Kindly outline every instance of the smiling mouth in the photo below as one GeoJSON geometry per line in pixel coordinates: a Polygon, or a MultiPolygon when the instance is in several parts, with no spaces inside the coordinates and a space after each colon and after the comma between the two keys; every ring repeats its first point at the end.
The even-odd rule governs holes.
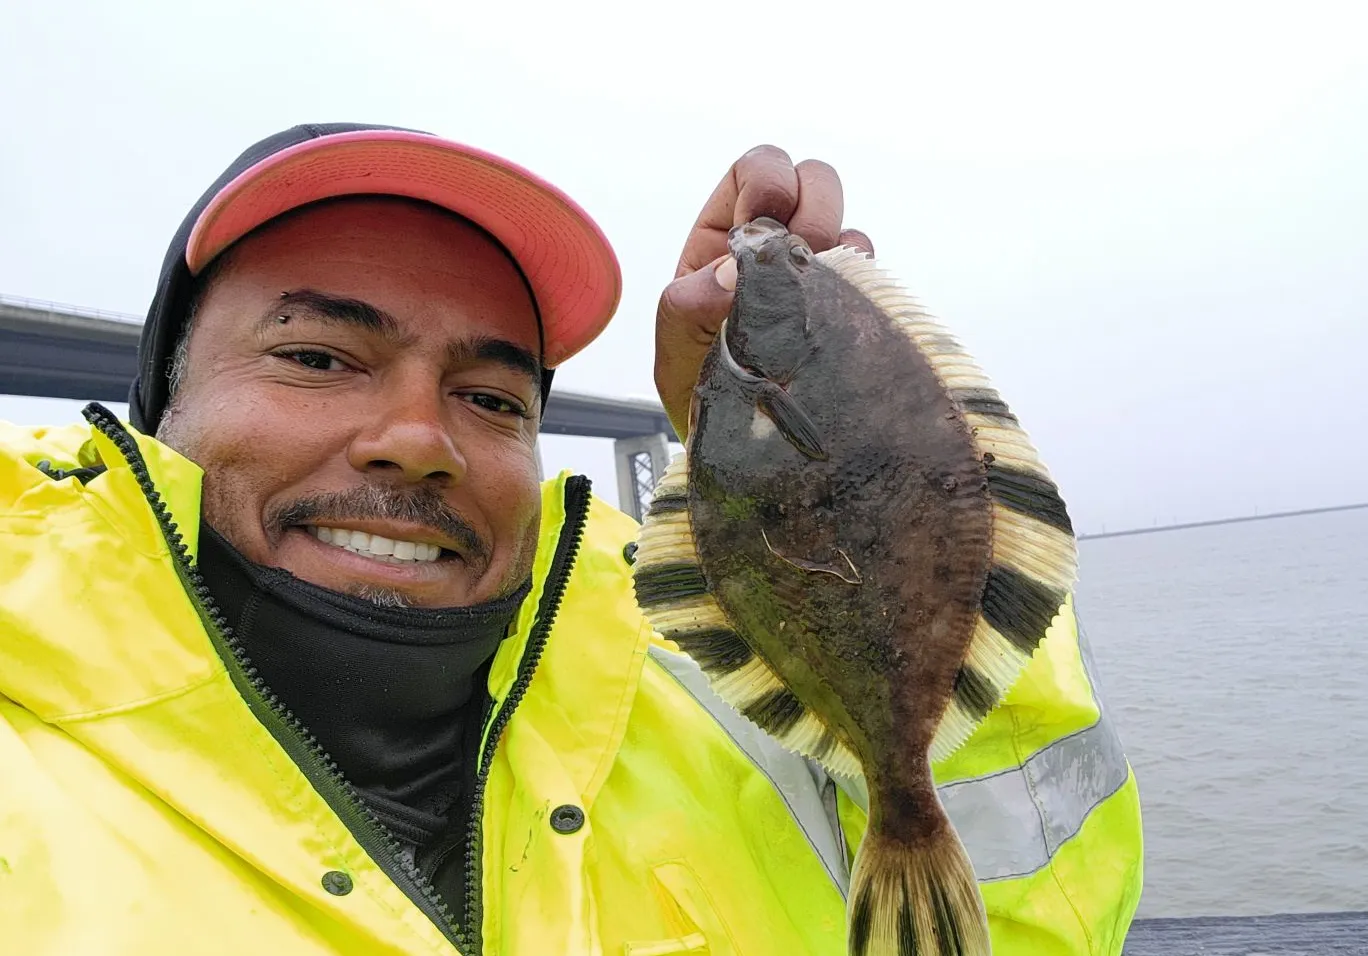
{"type": "Polygon", "coordinates": [[[380,535],[354,530],[321,526],[303,526],[304,530],[321,542],[359,555],[380,563],[399,565],[412,565],[427,564],[458,555],[433,543],[389,538],[380,535]]]}

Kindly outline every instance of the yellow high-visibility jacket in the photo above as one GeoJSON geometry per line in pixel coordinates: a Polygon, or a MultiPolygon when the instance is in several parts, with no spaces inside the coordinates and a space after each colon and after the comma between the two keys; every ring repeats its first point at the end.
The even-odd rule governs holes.
{"type": "MultiPolygon", "coordinates": [[[[544,484],[542,536],[532,591],[495,659],[488,686],[494,700],[479,766],[481,805],[468,900],[445,905],[405,859],[308,736],[260,683],[220,628],[195,570],[201,473],[194,464],[95,407],[87,425],[37,430],[0,425],[0,951],[25,956],[188,954],[413,954],[841,956],[845,951],[844,891],[863,822],[859,782],[838,784],[812,764],[781,750],[708,692],[698,670],[652,633],[635,605],[625,546],[635,535],[634,521],[589,495],[585,479],[563,475],[544,484]]],[[[1141,828],[1135,780],[1093,691],[1071,617],[1056,628],[1011,694],[959,752],[936,768],[943,798],[979,873],[996,954],[1117,954],[1141,888],[1141,828]]]]}

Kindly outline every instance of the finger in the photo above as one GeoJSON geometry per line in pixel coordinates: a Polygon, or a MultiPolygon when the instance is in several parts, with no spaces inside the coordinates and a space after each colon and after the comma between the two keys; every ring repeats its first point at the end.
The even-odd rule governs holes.
{"type": "Polygon", "coordinates": [[[786,223],[797,207],[800,187],[797,174],[787,153],[778,147],[763,145],[749,151],[733,163],[706,203],[689,236],[680,259],[676,277],[695,270],[726,254],[728,233],[733,226],[760,216],[769,216],[786,223]]]}
{"type": "Polygon", "coordinates": [[[865,252],[871,256],[875,254],[874,247],[871,239],[862,231],[855,229],[845,229],[840,233],[839,244],[855,247],[865,252]]]}
{"type": "Polygon", "coordinates": [[[718,267],[730,259],[723,255],[708,265],[676,280],[666,287],[658,303],[656,322],[656,352],[655,375],[657,390],[668,415],[681,439],[686,435],[691,397],[704,358],[731,307],[736,273],[731,271],[729,289],[726,276],[719,278],[716,274],[718,267]]]}
{"type": "Polygon", "coordinates": [[[738,198],[726,228],[745,223],[765,215],[784,223],[792,216],[800,200],[801,184],[792,161],[786,152],[774,146],[761,146],[749,152],[734,167],[738,185],[738,198]]]}
{"type": "Polygon", "coordinates": [[[797,207],[787,222],[789,232],[801,236],[816,253],[832,248],[838,242],[844,210],[842,185],[834,167],[817,160],[805,160],[795,167],[799,188],[797,207]]]}
{"type": "Polygon", "coordinates": [[[729,255],[724,255],[700,269],[669,284],[662,293],[657,310],[657,334],[677,331],[685,337],[706,346],[710,345],[731,307],[735,283],[735,268],[729,255]],[[731,265],[729,281],[719,275],[719,266],[731,265]]]}

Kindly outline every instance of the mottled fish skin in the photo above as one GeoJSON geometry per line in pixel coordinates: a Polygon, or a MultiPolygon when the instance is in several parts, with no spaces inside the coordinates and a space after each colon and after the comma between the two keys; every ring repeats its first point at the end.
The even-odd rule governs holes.
{"type": "Polygon", "coordinates": [[[813,258],[801,241],[760,224],[738,245],[741,273],[725,342],[719,340],[706,359],[696,394],[696,423],[690,437],[689,507],[699,560],[726,617],[791,690],[859,757],[871,792],[894,830],[918,831],[921,807],[905,795],[925,791],[930,773],[927,754],[970,643],[991,561],[992,503],[988,495],[987,470],[965,419],[912,339],[843,278],[813,258]],[[724,347],[737,364],[776,385],[812,421],[827,457],[820,461],[794,445],[729,366],[724,347]]]}

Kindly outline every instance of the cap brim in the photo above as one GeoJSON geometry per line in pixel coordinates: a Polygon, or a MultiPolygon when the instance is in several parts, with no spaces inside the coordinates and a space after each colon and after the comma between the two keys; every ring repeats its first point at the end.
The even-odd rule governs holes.
{"type": "Polygon", "coordinates": [[[226,185],[208,204],[196,222],[187,244],[186,264],[195,275],[224,250],[257,227],[290,210],[322,199],[361,194],[401,196],[436,204],[476,223],[503,244],[521,267],[533,291],[542,318],[546,367],[555,368],[587,345],[607,326],[621,298],[621,271],[613,249],[594,220],[567,195],[520,166],[486,152],[423,133],[389,130],[361,130],[315,138],[282,150],[253,165],[226,185]]]}

